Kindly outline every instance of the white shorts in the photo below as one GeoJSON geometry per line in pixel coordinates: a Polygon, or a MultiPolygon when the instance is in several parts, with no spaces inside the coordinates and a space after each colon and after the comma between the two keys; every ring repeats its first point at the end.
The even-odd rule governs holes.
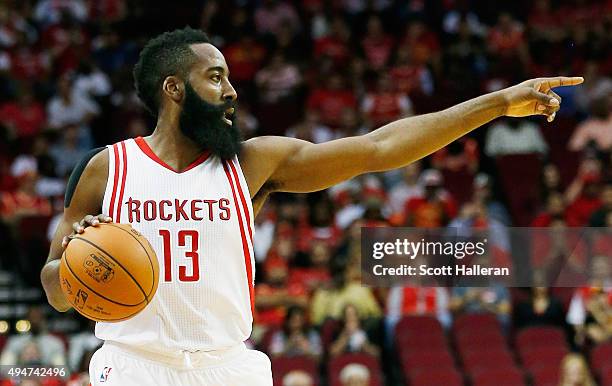
{"type": "Polygon", "coordinates": [[[241,385],[258,386],[273,386],[270,360],[264,353],[248,349],[242,344],[228,350],[209,352],[186,353],[181,357],[170,357],[148,352],[138,351],[132,348],[112,342],[107,342],[93,354],[89,367],[90,380],[91,386],[137,386],[141,385],[178,386],[237,386],[241,385]]]}

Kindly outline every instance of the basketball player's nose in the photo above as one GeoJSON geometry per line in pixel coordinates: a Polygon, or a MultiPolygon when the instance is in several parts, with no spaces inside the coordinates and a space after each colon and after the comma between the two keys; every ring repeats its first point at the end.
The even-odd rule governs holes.
{"type": "Polygon", "coordinates": [[[223,99],[226,101],[235,101],[237,98],[237,94],[235,90],[232,85],[228,82],[227,81],[226,87],[223,93],[223,99]]]}

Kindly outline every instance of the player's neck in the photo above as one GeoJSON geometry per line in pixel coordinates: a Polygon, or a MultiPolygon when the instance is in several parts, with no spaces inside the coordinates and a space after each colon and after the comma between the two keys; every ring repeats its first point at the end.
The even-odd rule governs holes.
{"type": "Polygon", "coordinates": [[[202,149],[191,140],[181,133],[178,127],[171,127],[160,123],[163,123],[159,121],[152,135],[144,138],[151,149],[158,157],[175,170],[183,170],[191,164],[202,154],[202,149]]]}

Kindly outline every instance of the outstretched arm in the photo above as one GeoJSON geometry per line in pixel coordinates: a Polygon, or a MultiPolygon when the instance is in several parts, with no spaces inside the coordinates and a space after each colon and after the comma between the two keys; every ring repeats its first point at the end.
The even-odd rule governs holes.
{"type": "Polygon", "coordinates": [[[398,120],[362,136],[344,138],[320,144],[283,137],[257,137],[246,142],[241,156],[252,196],[264,196],[270,191],[309,192],[323,189],[360,174],[388,170],[401,167],[430,154],[478,127],[483,125],[500,116],[522,117],[532,115],[546,115],[551,122],[560,106],[561,98],[551,90],[555,87],[581,84],[583,80],[580,76],[532,79],[511,87],[464,102],[442,111],[398,120]]]}

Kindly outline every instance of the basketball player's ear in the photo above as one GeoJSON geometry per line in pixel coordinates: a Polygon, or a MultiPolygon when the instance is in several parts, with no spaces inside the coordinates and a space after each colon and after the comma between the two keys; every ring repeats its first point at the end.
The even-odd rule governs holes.
{"type": "Polygon", "coordinates": [[[176,103],[180,103],[182,101],[184,94],[184,82],[176,76],[169,76],[164,79],[162,90],[164,94],[165,94],[176,103]]]}

